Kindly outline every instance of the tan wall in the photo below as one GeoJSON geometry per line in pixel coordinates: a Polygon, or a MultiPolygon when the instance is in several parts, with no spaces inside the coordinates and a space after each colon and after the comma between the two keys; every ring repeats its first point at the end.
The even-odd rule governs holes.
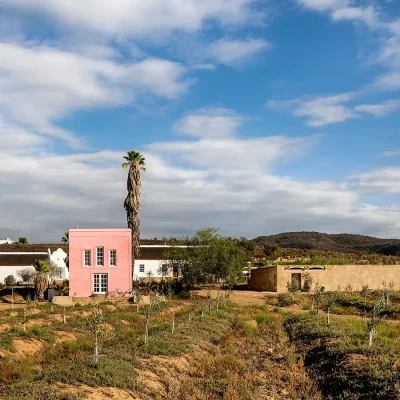
{"type": "Polygon", "coordinates": [[[277,293],[287,292],[287,282],[291,281],[292,273],[302,273],[302,286],[304,281],[304,273],[309,273],[313,280],[313,289],[316,282],[325,287],[326,291],[336,290],[340,284],[342,291],[346,285],[352,285],[353,290],[361,290],[363,285],[367,285],[372,289],[379,289],[385,279],[388,283],[393,281],[396,289],[400,289],[400,265],[330,265],[318,267],[319,266],[300,266],[299,267],[278,265],[277,268],[277,293]],[[321,269],[303,269],[304,267],[309,268],[323,268],[321,269]]]}
{"type": "Polygon", "coordinates": [[[267,291],[276,291],[277,273],[277,266],[272,266],[274,267],[269,267],[251,270],[251,277],[250,286],[252,290],[267,291]],[[275,274],[275,279],[273,278],[275,274]]]}

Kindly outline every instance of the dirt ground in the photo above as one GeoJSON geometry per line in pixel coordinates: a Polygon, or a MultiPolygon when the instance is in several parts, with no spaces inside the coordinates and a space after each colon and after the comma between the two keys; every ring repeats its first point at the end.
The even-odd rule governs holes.
{"type": "MultiPolygon", "coordinates": [[[[233,290],[229,299],[233,302],[242,305],[259,305],[266,304],[267,297],[273,296],[277,296],[277,294],[273,292],[264,292],[240,290],[233,290]]],[[[203,297],[207,298],[208,290],[199,290],[197,291],[193,291],[193,293],[203,297]]],[[[210,292],[213,298],[216,298],[219,293],[226,294],[228,291],[210,290],[210,292]]]]}

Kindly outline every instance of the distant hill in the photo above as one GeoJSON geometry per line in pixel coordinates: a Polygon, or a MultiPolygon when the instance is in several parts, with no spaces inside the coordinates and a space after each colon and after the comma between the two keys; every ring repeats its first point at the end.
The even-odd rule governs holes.
{"type": "Polygon", "coordinates": [[[288,232],[279,234],[266,236],[260,236],[252,240],[258,245],[262,246],[266,244],[276,244],[282,248],[293,248],[309,250],[318,250],[339,252],[346,253],[376,253],[384,255],[400,256],[400,239],[384,239],[360,235],[348,234],[330,234],[315,232],[288,232]]]}

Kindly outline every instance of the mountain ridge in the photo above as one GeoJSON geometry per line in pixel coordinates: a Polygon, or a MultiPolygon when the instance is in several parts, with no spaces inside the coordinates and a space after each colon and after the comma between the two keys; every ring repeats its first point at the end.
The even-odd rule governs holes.
{"type": "Polygon", "coordinates": [[[386,255],[400,256],[400,239],[386,239],[363,235],[342,233],[343,234],[332,234],[309,231],[301,232],[287,232],[273,235],[259,236],[251,240],[260,246],[267,244],[275,244],[282,248],[294,248],[308,250],[315,250],[332,251],[346,253],[374,253],[386,255]]]}

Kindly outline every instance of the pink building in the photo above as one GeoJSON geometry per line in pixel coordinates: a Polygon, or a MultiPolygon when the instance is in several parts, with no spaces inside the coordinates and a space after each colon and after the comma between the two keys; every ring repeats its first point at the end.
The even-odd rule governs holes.
{"type": "Polygon", "coordinates": [[[131,233],[131,229],[69,229],[69,295],[75,297],[85,297],[98,294],[102,294],[119,289],[124,291],[132,287],[132,266],[131,233]]]}

